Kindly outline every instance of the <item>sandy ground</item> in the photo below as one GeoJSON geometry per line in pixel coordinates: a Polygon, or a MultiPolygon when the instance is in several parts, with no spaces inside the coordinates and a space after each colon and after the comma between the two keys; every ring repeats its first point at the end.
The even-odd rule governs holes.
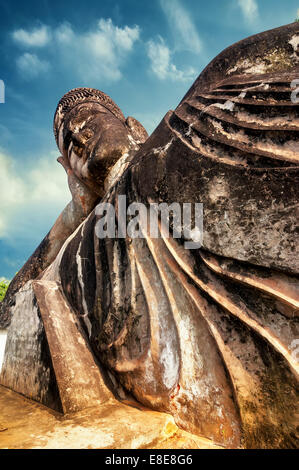
{"type": "Polygon", "coordinates": [[[59,414],[0,385],[0,449],[35,449],[46,448],[55,449],[59,448],[118,449],[137,449],[141,448],[160,449],[204,449],[219,448],[210,441],[178,429],[170,415],[151,411],[143,408],[138,408],[114,401],[106,403],[96,408],[90,408],[83,411],[66,416],[59,414]]]}

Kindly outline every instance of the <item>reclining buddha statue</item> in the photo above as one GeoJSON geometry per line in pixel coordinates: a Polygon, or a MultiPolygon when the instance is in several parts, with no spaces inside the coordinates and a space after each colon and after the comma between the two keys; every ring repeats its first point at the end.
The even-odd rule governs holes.
{"type": "Polygon", "coordinates": [[[72,410],[72,401],[80,404],[78,388],[83,387],[89,399],[98,402],[111,393],[119,399],[130,397],[148,408],[171,414],[182,429],[204,436],[225,447],[261,448],[298,447],[298,366],[299,332],[298,245],[296,241],[298,213],[299,121],[296,91],[299,81],[299,22],[246,38],[226,49],[205,68],[175,110],[168,112],[149,138],[139,122],[132,117],[126,118],[110,98],[98,90],[83,88],[71,90],[59,101],[54,120],[54,132],[61,155],[59,159],[67,173],[73,198],[45,239],[13,281],[2,306],[2,324],[10,324],[1,376],[2,384],[56,409],[72,410]],[[203,204],[203,229],[200,245],[188,248],[186,230],[176,237],[175,217],[169,213],[169,234],[159,214],[155,234],[146,230],[152,206],[175,204],[181,208],[187,204],[203,204]],[[133,215],[139,211],[138,230],[129,230],[133,215]],[[137,210],[126,214],[125,225],[122,215],[124,202],[137,210]],[[72,357],[76,359],[72,375],[65,367],[72,357]]]}

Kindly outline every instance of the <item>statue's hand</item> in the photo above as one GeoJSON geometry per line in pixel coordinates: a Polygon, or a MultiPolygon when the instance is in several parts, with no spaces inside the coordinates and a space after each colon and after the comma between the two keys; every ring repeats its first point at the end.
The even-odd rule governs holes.
{"type": "Polygon", "coordinates": [[[63,157],[64,156],[60,156],[57,158],[57,162],[58,162],[62,165],[66,172],[67,174],[70,167],[68,163],[63,157]]]}
{"type": "Polygon", "coordinates": [[[75,207],[80,209],[87,216],[94,207],[96,202],[99,196],[95,193],[78,178],[74,173],[67,161],[61,156],[57,160],[63,167],[67,173],[68,179],[68,183],[69,187],[72,197],[72,201],[75,207]]]}

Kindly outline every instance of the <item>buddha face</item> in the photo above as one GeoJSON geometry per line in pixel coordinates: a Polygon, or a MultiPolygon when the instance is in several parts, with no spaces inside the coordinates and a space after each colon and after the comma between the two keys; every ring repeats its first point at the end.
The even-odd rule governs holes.
{"type": "Polygon", "coordinates": [[[59,147],[62,153],[64,161],[73,171],[75,175],[96,193],[102,197],[103,191],[104,181],[109,171],[118,159],[134,147],[134,141],[126,124],[119,119],[101,104],[93,102],[86,102],[77,105],[67,113],[59,130],[59,147]]]}

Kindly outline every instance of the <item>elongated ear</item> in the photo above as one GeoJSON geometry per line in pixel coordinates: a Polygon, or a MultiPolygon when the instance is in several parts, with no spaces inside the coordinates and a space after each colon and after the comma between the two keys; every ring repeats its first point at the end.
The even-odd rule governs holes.
{"type": "Polygon", "coordinates": [[[146,141],[148,137],[148,133],[147,132],[140,122],[130,115],[126,120],[126,124],[129,129],[131,134],[133,138],[136,142],[138,144],[142,144],[146,141]]]}

